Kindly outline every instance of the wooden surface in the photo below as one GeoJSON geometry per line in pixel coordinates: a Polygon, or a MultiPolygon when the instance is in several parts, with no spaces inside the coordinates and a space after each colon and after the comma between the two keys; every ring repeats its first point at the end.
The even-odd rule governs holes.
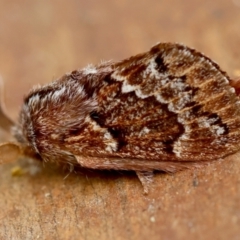
{"type": "MultiPolygon", "coordinates": [[[[0,166],[0,239],[111,239],[240,239],[240,153],[221,161],[215,162],[201,169],[184,171],[173,175],[156,173],[155,181],[147,196],[143,195],[143,189],[135,174],[130,172],[107,172],[83,170],[68,175],[68,172],[51,165],[43,165],[36,161],[24,159],[0,166]]],[[[34,1],[2,0],[0,4],[0,73],[5,83],[6,106],[11,118],[16,119],[23,97],[33,85],[47,83],[69,71],[83,67],[88,64],[110,59],[119,60],[147,50],[155,43],[161,41],[182,42],[203,52],[219,63],[221,67],[231,75],[240,74],[240,0],[195,1],[189,0],[181,1],[137,0],[127,1],[121,0],[109,1],[101,0],[97,1],[49,0],[34,1]]],[[[0,136],[2,142],[8,139],[8,135],[1,131],[0,136]]]]}

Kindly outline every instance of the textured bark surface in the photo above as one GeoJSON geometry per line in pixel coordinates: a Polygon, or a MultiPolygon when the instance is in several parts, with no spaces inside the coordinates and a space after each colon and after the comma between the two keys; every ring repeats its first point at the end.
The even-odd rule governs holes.
{"type": "MultiPolygon", "coordinates": [[[[152,187],[148,195],[143,195],[143,189],[135,174],[130,172],[100,171],[81,170],[71,174],[55,166],[25,159],[16,160],[15,162],[0,166],[0,210],[0,239],[148,239],[238,239],[240,234],[240,153],[223,160],[215,162],[200,169],[183,171],[172,175],[156,173],[152,187]]],[[[11,117],[16,120],[23,96],[33,85],[47,83],[69,71],[83,67],[90,63],[96,64],[102,60],[120,60],[147,50],[158,41],[182,42],[203,52],[217,62],[231,76],[240,75],[240,34],[239,30],[240,20],[240,0],[196,1],[159,1],[155,0],[145,1],[85,1],[33,1],[27,0],[23,2],[2,0],[0,6],[0,73],[5,83],[5,91],[6,107],[11,117]]],[[[9,139],[9,135],[0,130],[1,143],[9,139]]]]}

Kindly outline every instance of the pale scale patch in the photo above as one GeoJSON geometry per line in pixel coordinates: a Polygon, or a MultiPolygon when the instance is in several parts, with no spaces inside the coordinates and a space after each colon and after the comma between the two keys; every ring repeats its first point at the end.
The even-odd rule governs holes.
{"type": "Polygon", "coordinates": [[[128,93],[136,90],[138,86],[134,85],[131,85],[127,83],[127,79],[123,82],[122,87],[122,93],[128,93]]]}
{"type": "Polygon", "coordinates": [[[183,123],[184,124],[187,120],[191,119],[191,111],[187,110],[185,111],[179,115],[178,116],[178,121],[179,123],[183,123]]]}
{"type": "Polygon", "coordinates": [[[51,97],[52,97],[53,101],[59,101],[59,99],[61,96],[66,94],[66,88],[64,85],[61,89],[57,90],[54,91],[51,97]]]}
{"type": "Polygon", "coordinates": [[[112,137],[110,133],[106,131],[104,134],[104,139],[108,139],[106,140],[112,139],[112,137]]]}
{"type": "Polygon", "coordinates": [[[178,91],[183,91],[185,89],[186,85],[181,79],[177,79],[176,81],[172,81],[170,82],[170,86],[172,89],[176,89],[178,91]]]}
{"type": "Polygon", "coordinates": [[[216,134],[219,136],[225,133],[225,131],[224,127],[217,126],[213,126],[213,130],[214,129],[216,134]]]}
{"type": "Polygon", "coordinates": [[[209,128],[209,130],[213,133],[219,135],[217,136],[224,134],[225,132],[225,128],[218,125],[211,125],[213,124],[219,119],[217,118],[211,118],[209,119],[205,117],[201,117],[203,118],[198,119],[198,124],[200,128],[209,128]]]}
{"type": "Polygon", "coordinates": [[[106,146],[105,149],[106,151],[111,153],[115,151],[117,151],[117,147],[118,145],[116,141],[113,140],[111,141],[106,142],[106,146]]]}
{"type": "Polygon", "coordinates": [[[181,91],[178,95],[178,101],[173,103],[174,102],[170,102],[168,106],[169,111],[171,111],[177,113],[181,110],[186,106],[186,104],[190,103],[192,100],[191,93],[189,92],[181,93],[181,91]]]}
{"type": "Polygon", "coordinates": [[[39,104],[40,98],[39,94],[34,94],[31,98],[29,98],[28,103],[29,107],[30,105],[32,109],[33,108],[38,104],[39,104]]]}
{"type": "Polygon", "coordinates": [[[202,117],[200,118],[199,118],[197,122],[198,122],[198,126],[201,128],[209,128],[211,127],[211,123],[212,124],[218,120],[217,118],[210,118],[210,119],[206,117],[202,117]]]}
{"type": "Polygon", "coordinates": [[[77,92],[79,95],[83,95],[81,94],[85,95],[86,95],[86,94],[82,85],[78,85],[77,88],[77,92]]]}
{"type": "Polygon", "coordinates": [[[93,130],[96,131],[101,132],[103,135],[103,137],[105,145],[105,150],[111,153],[111,152],[116,151],[118,146],[118,142],[114,139],[113,138],[111,134],[110,134],[106,128],[103,128],[101,127],[94,121],[88,116],[87,118],[86,116],[85,122],[89,123],[92,127],[93,130]]]}
{"type": "Polygon", "coordinates": [[[168,101],[164,99],[161,95],[161,93],[158,93],[154,94],[154,95],[157,101],[163,104],[167,104],[168,102],[168,101]]]}
{"type": "Polygon", "coordinates": [[[184,151],[184,149],[182,149],[181,142],[179,139],[178,141],[174,142],[173,147],[173,151],[178,158],[181,158],[182,151],[184,151]]]}
{"type": "Polygon", "coordinates": [[[146,95],[145,93],[144,95],[140,89],[136,89],[135,92],[136,96],[142,99],[144,99],[150,96],[152,95],[150,94],[146,95]]]}
{"type": "Polygon", "coordinates": [[[139,133],[139,137],[143,136],[149,133],[150,131],[151,130],[147,127],[143,127],[141,131],[139,133]]]}
{"type": "Polygon", "coordinates": [[[160,77],[159,71],[157,69],[157,64],[155,60],[156,58],[156,56],[154,56],[154,58],[153,56],[147,64],[147,67],[145,71],[143,73],[143,78],[146,78],[147,77],[159,79],[160,77]]]}
{"type": "Polygon", "coordinates": [[[97,131],[102,132],[100,133],[107,131],[103,128],[102,128],[94,121],[88,116],[85,118],[85,122],[89,124],[89,125],[93,127],[91,128],[95,131],[97,131]]]}
{"type": "Polygon", "coordinates": [[[182,51],[182,54],[186,57],[188,57],[192,59],[193,57],[192,53],[186,48],[182,51]]]}
{"type": "Polygon", "coordinates": [[[115,70],[117,71],[114,71],[111,75],[111,76],[114,80],[122,82],[127,80],[126,77],[125,77],[121,75],[119,75],[119,71],[115,70]]]}
{"type": "Polygon", "coordinates": [[[236,107],[239,107],[240,105],[240,101],[237,101],[236,103],[236,107]]]}
{"type": "Polygon", "coordinates": [[[123,82],[122,87],[122,93],[124,93],[135,92],[136,96],[142,99],[149,97],[151,95],[147,95],[143,94],[141,90],[139,85],[131,85],[127,83],[127,79],[123,82]]]}
{"type": "Polygon", "coordinates": [[[236,93],[235,88],[232,87],[228,90],[232,93],[236,93]]]}
{"type": "Polygon", "coordinates": [[[170,81],[169,76],[165,76],[165,78],[160,80],[162,86],[163,86],[169,83],[170,81]]]}
{"type": "Polygon", "coordinates": [[[94,65],[90,64],[87,66],[87,67],[82,70],[83,74],[87,75],[92,74],[96,74],[98,71],[94,65]]]}

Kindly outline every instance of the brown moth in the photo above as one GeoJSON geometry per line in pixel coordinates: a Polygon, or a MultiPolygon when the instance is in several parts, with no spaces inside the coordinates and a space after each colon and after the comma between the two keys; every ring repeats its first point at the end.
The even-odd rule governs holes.
{"type": "Polygon", "coordinates": [[[239,81],[233,81],[219,67],[215,62],[195,50],[180,44],[170,43],[159,43],[146,52],[116,63],[108,62],[102,63],[96,66],[91,65],[81,70],[74,71],[47,85],[35,88],[26,96],[19,116],[19,120],[12,129],[14,135],[25,151],[36,153],[45,161],[61,162],[93,169],[131,170],[136,171],[142,182],[146,182],[154,170],[173,172],[186,168],[200,166],[204,163],[222,158],[239,150],[240,146],[240,118],[239,81]]]}

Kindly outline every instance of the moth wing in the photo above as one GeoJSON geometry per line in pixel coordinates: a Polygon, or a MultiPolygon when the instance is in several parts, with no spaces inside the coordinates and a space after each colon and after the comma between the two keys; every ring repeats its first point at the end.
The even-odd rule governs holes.
{"type": "Polygon", "coordinates": [[[160,43],[147,52],[112,65],[113,72],[103,78],[104,84],[98,92],[97,97],[99,109],[91,114],[87,120],[81,139],[71,143],[77,148],[75,155],[96,159],[95,166],[99,165],[103,168],[109,164],[115,169],[131,169],[140,171],[144,168],[148,170],[155,169],[172,172],[179,169],[205,161],[215,160],[237,151],[240,143],[240,114],[239,99],[229,82],[229,77],[220,69],[218,65],[202,54],[194,50],[179,44],[160,43]]]}
{"type": "Polygon", "coordinates": [[[158,160],[152,161],[147,159],[143,162],[136,158],[131,158],[109,157],[94,157],[75,155],[77,162],[81,167],[93,169],[103,169],[110,170],[108,169],[119,170],[133,170],[141,174],[143,172],[149,173],[155,170],[157,170],[169,173],[174,173],[180,170],[188,169],[193,167],[196,168],[201,167],[208,162],[196,162],[166,161],[162,161],[158,160]]]}

